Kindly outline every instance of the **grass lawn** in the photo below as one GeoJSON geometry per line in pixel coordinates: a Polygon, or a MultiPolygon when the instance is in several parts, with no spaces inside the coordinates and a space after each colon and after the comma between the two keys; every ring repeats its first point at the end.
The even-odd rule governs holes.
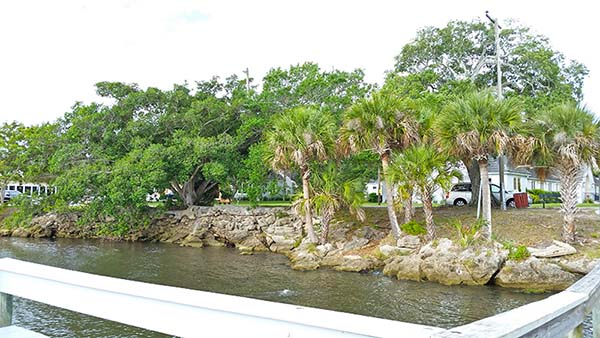
{"type": "MultiPolygon", "coordinates": [[[[547,244],[554,240],[561,240],[561,232],[564,218],[557,208],[535,208],[517,209],[511,208],[506,211],[492,209],[492,228],[494,238],[500,242],[510,242],[514,245],[537,246],[547,244]]],[[[600,215],[596,214],[597,208],[587,207],[580,209],[576,216],[577,237],[575,246],[579,253],[592,257],[600,258],[600,215]]],[[[437,237],[444,238],[457,239],[457,233],[452,224],[458,222],[465,225],[473,224],[476,220],[476,208],[468,207],[439,206],[433,210],[436,225],[437,237]]],[[[385,208],[367,207],[365,211],[367,216],[366,225],[389,230],[389,219],[385,208]]],[[[421,208],[416,208],[416,221],[424,221],[423,213],[421,208]]],[[[344,213],[337,216],[345,220],[351,220],[350,216],[344,213]]],[[[403,215],[402,211],[398,211],[398,217],[401,222],[403,215]]]]}
{"type": "MultiPolygon", "coordinates": [[[[590,203],[582,203],[577,205],[577,207],[582,208],[600,208],[600,204],[590,203]]],[[[558,208],[560,207],[560,203],[545,203],[545,208],[558,208]]],[[[533,204],[529,207],[532,208],[543,208],[544,206],[543,204],[533,204]]]]}

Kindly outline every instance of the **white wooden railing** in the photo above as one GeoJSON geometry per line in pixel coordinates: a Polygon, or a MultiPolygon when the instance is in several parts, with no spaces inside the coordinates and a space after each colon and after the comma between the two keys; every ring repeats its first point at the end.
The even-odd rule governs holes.
{"type": "Polygon", "coordinates": [[[300,337],[422,337],[448,338],[471,337],[483,338],[504,337],[582,337],[582,323],[588,314],[592,314],[594,338],[600,338],[600,265],[568,289],[543,300],[465,325],[447,330],[439,328],[325,310],[219,294],[151,284],[101,276],[46,266],[3,257],[0,261],[0,327],[10,325],[12,318],[12,295],[25,298],[89,315],[167,334],[185,337],[230,337],[234,336],[291,338],[300,337]]]}
{"type": "Polygon", "coordinates": [[[312,308],[166,286],[157,285],[78,272],[6,258],[2,258],[0,265],[0,326],[11,325],[12,295],[89,315],[175,336],[186,337],[275,337],[279,338],[314,337],[398,337],[399,332],[408,337],[427,337],[444,330],[439,328],[312,308]]]}

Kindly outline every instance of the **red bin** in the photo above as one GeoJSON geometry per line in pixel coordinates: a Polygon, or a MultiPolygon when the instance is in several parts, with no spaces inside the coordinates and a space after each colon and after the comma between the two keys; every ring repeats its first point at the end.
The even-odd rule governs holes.
{"type": "Polygon", "coordinates": [[[522,192],[524,193],[516,193],[513,195],[515,202],[516,209],[517,208],[527,208],[528,206],[528,196],[526,192],[522,192]]]}

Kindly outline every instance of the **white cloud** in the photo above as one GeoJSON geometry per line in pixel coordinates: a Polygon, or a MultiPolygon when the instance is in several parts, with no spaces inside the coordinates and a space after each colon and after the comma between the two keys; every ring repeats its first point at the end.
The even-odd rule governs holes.
{"type": "Polygon", "coordinates": [[[593,17],[594,3],[578,0],[563,3],[511,1],[434,1],[408,2],[375,0],[370,2],[333,0],[327,1],[242,1],[99,1],[49,1],[39,0],[1,2],[0,10],[0,121],[15,120],[31,123],[54,119],[63,114],[76,101],[90,102],[95,99],[93,84],[100,81],[116,81],[135,82],[141,85],[168,88],[174,83],[207,79],[213,75],[227,76],[249,67],[251,76],[260,79],[269,68],[311,61],[317,62],[325,69],[333,67],[347,70],[364,68],[368,80],[381,82],[384,71],[393,68],[393,58],[418,29],[428,25],[443,25],[451,19],[483,18],[485,9],[502,18],[515,18],[550,38],[552,45],[566,55],[586,64],[591,72],[585,86],[585,102],[600,114],[600,101],[592,94],[600,89],[600,65],[598,48],[589,38],[599,28],[593,17]]]}

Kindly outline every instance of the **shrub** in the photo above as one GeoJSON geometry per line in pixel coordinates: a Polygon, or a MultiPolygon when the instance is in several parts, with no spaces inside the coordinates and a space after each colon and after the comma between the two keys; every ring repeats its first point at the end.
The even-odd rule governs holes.
{"type": "Polygon", "coordinates": [[[419,235],[426,234],[426,229],[424,226],[424,222],[419,222],[412,220],[412,221],[402,224],[400,227],[402,231],[410,235],[419,235]]]}
{"type": "Polygon", "coordinates": [[[375,193],[370,193],[368,196],[368,202],[375,203],[379,202],[378,201],[378,195],[375,193]]]}
{"type": "Polygon", "coordinates": [[[468,224],[463,224],[457,220],[450,224],[456,230],[459,243],[463,248],[469,246],[482,236],[479,231],[486,223],[485,220],[481,219],[470,225],[468,224]]]}
{"type": "Polygon", "coordinates": [[[530,254],[526,246],[522,245],[514,246],[511,242],[507,242],[503,244],[504,248],[508,250],[509,252],[507,257],[509,260],[513,260],[518,261],[524,260],[530,257],[530,254]]]}

